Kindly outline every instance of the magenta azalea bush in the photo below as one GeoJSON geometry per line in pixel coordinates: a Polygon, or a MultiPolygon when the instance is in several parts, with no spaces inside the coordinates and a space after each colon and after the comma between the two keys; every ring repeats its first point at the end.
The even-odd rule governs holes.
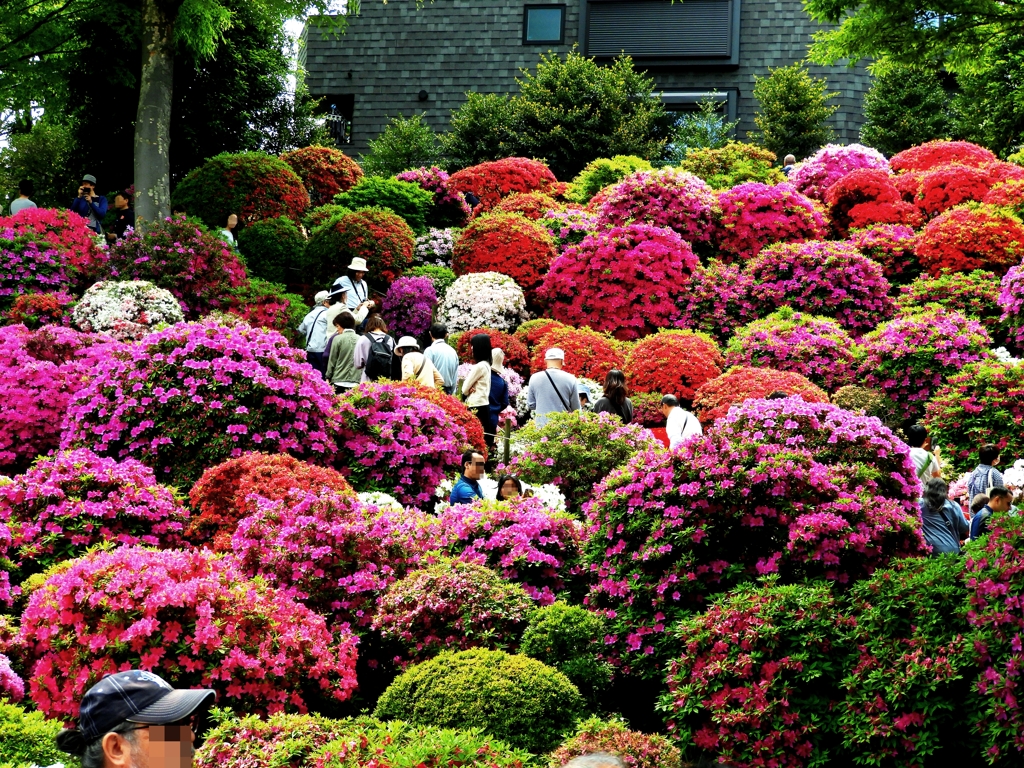
{"type": "Polygon", "coordinates": [[[749,299],[754,280],[736,264],[729,264],[717,259],[710,259],[706,266],[698,264],[690,278],[685,294],[680,299],[677,317],[673,324],[677,328],[705,332],[717,339],[720,343],[725,343],[738,327],[756,318],[756,309],[749,299]]]}
{"type": "Polygon", "coordinates": [[[76,716],[82,693],[106,674],[129,669],[151,670],[178,688],[214,688],[221,704],[256,713],[306,709],[306,697],[313,692],[343,701],[355,690],[356,640],[351,634],[332,637],[322,618],[278,590],[243,575],[234,559],[202,550],[156,551],[135,547],[122,547],[110,552],[96,551],[55,572],[29,597],[15,645],[27,669],[31,700],[48,717],[68,720],[76,716]]]}
{"type": "Polygon", "coordinates": [[[465,225],[469,219],[472,211],[462,194],[449,183],[449,173],[435,166],[407,170],[396,175],[394,179],[418,184],[424,189],[434,194],[434,207],[427,215],[428,225],[438,228],[460,227],[465,225]]]}
{"type": "Polygon", "coordinates": [[[881,265],[886,279],[895,284],[909,283],[922,271],[915,253],[917,235],[911,227],[899,224],[879,224],[871,227],[853,230],[847,240],[863,254],[881,265]]]}
{"type": "Polygon", "coordinates": [[[427,332],[431,324],[434,310],[438,301],[433,281],[427,277],[403,277],[397,279],[388,289],[383,301],[382,314],[390,331],[396,338],[407,335],[418,338],[427,332]]]}
{"type": "Polygon", "coordinates": [[[895,558],[926,553],[917,504],[919,487],[907,447],[876,419],[853,414],[826,403],[811,403],[794,397],[778,400],[749,400],[736,406],[703,437],[669,453],[643,452],[605,479],[587,506],[589,537],[583,553],[592,577],[586,605],[604,615],[610,631],[605,643],[624,670],[649,675],[678,648],[666,631],[680,618],[703,606],[709,595],[725,592],[738,584],[774,573],[785,582],[820,577],[842,586],[867,575],[895,558]]]}
{"type": "Polygon", "coordinates": [[[1018,350],[1024,350],[1024,267],[1017,266],[1011,268],[1002,279],[999,300],[999,305],[1002,310],[1001,321],[1007,325],[1011,343],[1018,350]]]}
{"type": "Polygon", "coordinates": [[[821,148],[811,157],[799,163],[789,174],[788,181],[804,194],[818,200],[824,200],[824,196],[829,187],[851,171],[862,168],[874,168],[889,172],[889,164],[885,157],[875,149],[858,144],[843,146],[830,144],[821,148]]]}
{"type": "Polygon", "coordinates": [[[0,698],[6,698],[14,702],[19,702],[24,698],[25,692],[24,681],[12,668],[8,657],[0,652],[0,698]]]}
{"type": "Polygon", "coordinates": [[[597,214],[576,208],[570,208],[564,211],[554,210],[548,211],[539,221],[550,233],[560,253],[566,246],[579,244],[587,236],[593,234],[600,229],[600,220],[597,214]]]}
{"type": "Polygon", "coordinates": [[[894,303],[889,294],[890,286],[884,277],[881,266],[864,256],[850,244],[839,242],[808,242],[797,244],[776,244],[765,249],[744,268],[752,280],[749,299],[755,304],[773,308],[789,306],[798,311],[835,318],[848,332],[857,335],[866,332],[894,313],[894,303]]]}
{"type": "Polygon", "coordinates": [[[722,215],[714,232],[713,242],[723,256],[747,261],[757,255],[764,246],[779,242],[799,242],[822,239],[826,232],[826,219],[813,201],[796,190],[791,184],[785,183],[774,186],[757,182],[747,182],[716,194],[722,215]]]}
{"type": "Polygon", "coordinates": [[[150,335],[124,353],[113,354],[97,362],[90,385],[76,396],[69,409],[61,447],[83,447],[120,459],[133,457],[154,468],[159,479],[179,483],[194,481],[207,468],[251,450],[288,453],[300,458],[326,459],[334,455],[333,433],[336,417],[333,388],[311,371],[303,352],[290,346],[286,339],[277,332],[254,328],[240,322],[227,325],[208,319],[200,322],[180,324],[150,335]]]}
{"type": "Polygon", "coordinates": [[[358,491],[382,491],[393,495],[404,504],[425,504],[432,500],[434,490],[449,473],[457,469],[467,437],[465,429],[451,419],[443,409],[418,394],[415,385],[366,382],[338,399],[339,422],[336,434],[338,449],[336,465],[358,491]]]}
{"type": "Polygon", "coordinates": [[[677,308],[686,295],[687,281],[699,262],[688,244],[672,229],[640,223],[630,223],[587,237],[578,245],[569,247],[553,262],[540,290],[541,297],[548,302],[553,319],[574,326],[588,326],[594,330],[608,332],[623,340],[639,338],[671,324],[677,315],[677,308]]]}

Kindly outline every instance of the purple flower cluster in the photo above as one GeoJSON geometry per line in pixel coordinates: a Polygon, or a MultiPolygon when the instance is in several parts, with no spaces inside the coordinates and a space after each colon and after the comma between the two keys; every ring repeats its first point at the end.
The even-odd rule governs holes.
{"type": "Polygon", "coordinates": [[[25,690],[24,682],[20,676],[15,673],[10,664],[10,660],[4,654],[0,653],[0,697],[5,697],[15,702],[19,702],[24,698],[25,690]]]}
{"type": "Polygon", "coordinates": [[[547,228],[553,239],[559,252],[569,245],[577,245],[586,237],[597,232],[600,227],[600,221],[597,214],[579,208],[570,208],[563,211],[555,210],[550,210],[538,222],[547,228]]]}
{"type": "Polygon", "coordinates": [[[434,193],[434,212],[428,218],[433,226],[441,227],[464,226],[471,214],[471,208],[460,193],[449,184],[450,175],[434,165],[405,171],[395,176],[397,180],[419,184],[424,189],[434,193]]]}
{"type": "Polygon", "coordinates": [[[390,329],[396,337],[407,335],[415,337],[419,337],[427,332],[431,324],[434,310],[438,302],[433,282],[429,277],[403,277],[397,279],[388,289],[383,302],[382,314],[390,329]]]}
{"type": "Polygon", "coordinates": [[[726,342],[738,327],[754,319],[757,315],[756,310],[749,298],[753,280],[738,264],[727,264],[717,259],[710,259],[706,266],[697,265],[690,278],[686,293],[680,301],[678,318],[674,323],[674,327],[708,333],[722,343],[726,342]]]}

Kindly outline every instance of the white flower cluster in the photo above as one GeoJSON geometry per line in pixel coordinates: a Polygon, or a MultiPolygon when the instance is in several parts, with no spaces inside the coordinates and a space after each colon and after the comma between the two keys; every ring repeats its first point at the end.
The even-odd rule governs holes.
{"type": "Polygon", "coordinates": [[[404,509],[400,502],[395,498],[387,493],[372,491],[370,492],[359,492],[357,496],[360,502],[365,505],[371,505],[383,510],[388,508],[400,511],[404,509]]]}
{"type": "Polygon", "coordinates": [[[1001,362],[1014,365],[1018,365],[1022,362],[1021,358],[1014,357],[1006,348],[1001,346],[992,350],[993,355],[1001,362]]]}
{"type": "Polygon", "coordinates": [[[100,281],[91,286],[76,305],[71,316],[75,326],[85,332],[105,333],[121,341],[136,340],[161,327],[184,321],[182,310],[176,298],[168,291],[145,281],[100,281]]]}
{"type": "Polygon", "coordinates": [[[1016,490],[1024,489],[1024,459],[1017,459],[1014,464],[1002,472],[1005,485],[1009,488],[1016,490]]]}
{"type": "Polygon", "coordinates": [[[448,289],[438,310],[438,321],[446,323],[450,333],[458,333],[475,328],[486,327],[510,332],[528,318],[523,291],[511,277],[494,272],[463,274],[448,289]]]}
{"type": "Polygon", "coordinates": [[[427,233],[416,238],[413,266],[438,266],[450,268],[452,260],[452,252],[462,230],[455,228],[438,229],[431,227],[427,233]]]}

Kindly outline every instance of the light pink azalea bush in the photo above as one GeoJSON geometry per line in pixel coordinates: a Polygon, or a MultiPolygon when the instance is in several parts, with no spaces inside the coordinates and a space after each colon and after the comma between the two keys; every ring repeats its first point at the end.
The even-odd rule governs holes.
{"type": "Polygon", "coordinates": [[[14,702],[20,702],[24,697],[25,691],[24,682],[20,676],[12,670],[9,658],[0,652],[0,700],[5,697],[14,702]]]}
{"type": "Polygon", "coordinates": [[[789,174],[788,181],[804,194],[818,200],[824,200],[825,194],[829,187],[851,171],[863,168],[881,169],[888,172],[889,164],[885,157],[875,149],[858,144],[843,146],[830,144],[821,148],[811,157],[797,164],[789,174]]]}
{"type": "Polygon", "coordinates": [[[714,231],[713,242],[723,258],[736,258],[747,261],[757,255],[764,246],[779,242],[799,242],[822,239],[826,232],[826,218],[814,202],[787,183],[774,186],[757,182],[747,182],[717,193],[721,217],[714,231]]]}

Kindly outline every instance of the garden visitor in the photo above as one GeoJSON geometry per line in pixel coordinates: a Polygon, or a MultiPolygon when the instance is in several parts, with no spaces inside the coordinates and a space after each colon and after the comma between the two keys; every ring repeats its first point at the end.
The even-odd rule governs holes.
{"type": "Polygon", "coordinates": [[[580,401],[580,410],[590,410],[591,400],[589,387],[584,383],[578,381],[577,387],[577,391],[580,401]]]}
{"type": "Polygon", "coordinates": [[[667,395],[662,398],[661,412],[666,418],[666,433],[670,442],[670,450],[675,449],[693,436],[702,434],[702,427],[699,420],[695,415],[681,407],[678,399],[671,395],[667,395]]]}
{"type": "Polygon", "coordinates": [[[598,413],[609,413],[615,415],[625,424],[631,424],[634,412],[632,404],[628,397],[628,392],[625,375],[621,370],[613,369],[607,373],[604,385],[604,394],[594,405],[593,412],[598,413]]]}
{"type": "Polygon", "coordinates": [[[796,163],[796,159],[794,155],[788,153],[784,158],[782,171],[785,176],[789,175],[796,163]]]}
{"type": "Polygon", "coordinates": [[[462,457],[462,464],[463,470],[461,475],[454,485],[449,498],[450,504],[462,504],[471,503],[477,499],[484,499],[479,482],[484,473],[485,457],[480,453],[471,449],[465,452],[462,457]]]}
{"type": "Polygon", "coordinates": [[[974,515],[987,505],[989,498],[987,494],[979,494],[974,496],[970,505],[970,516],[972,520],[974,515]]]}
{"type": "Polygon", "coordinates": [[[1003,487],[995,487],[990,490],[988,502],[972,517],[970,528],[970,539],[974,541],[988,533],[989,520],[994,513],[1005,513],[1010,510],[1012,503],[1012,495],[1009,490],[1003,487]]]}
{"type": "Polygon", "coordinates": [[[12,201],[10,208],[10,212],[12,216],[25,209],[37,208],[37,204],[30,199],[34,192],[34,186],[32,180],[20,180],[18,184],[19,193],[19,197],[12,201]]]}
{"type": "Polygon", "coordinates": [[[124,237],[128,229],[134,229],[135,221],[135,214],[132,205],[132,198],[130,193],[125,191],[119,191],[114,198],[115,219],[110,231],[106,235],[106,239],[111,244],[124,237]]]}
{"type": "Polygon", "coordinates": [[[387,333],[388,329],[386,323],[380,315],[373,315],[367,322],[366,328],[367,332],[360,339],[355,349],[354,358],[356,368],[362,371],[361,382],[370,381],[376,381],[382,378],[395,378],[394,372],[395,358],[394,354],[395,340],[387,333]]]}
{"type": "Polygon", "coordinates": [[[931,440],[925,427],[919,424],[915,424],[907,429],[907,443],[911,448],[910,455],[915,467],[916,475],[922,483],[929,478],[936,478],[941,477],[941,471],[937,459],[930,451],[931,445],[931,440]]]}
{"type": "Polygon", "coordinates": [[[475,364],[463,381],[462,390],[466,406],[476,414],[482,425],[485,435],[485,439],[489,447],[493,446],[494,429],[490,420],[490,394],[492,357],[491,338],[486,334],[476,334],[470,339],[475,364]]]}
{"type": "Polygon", "coordinates": [[[326,362],[323,358],[327,340],[327,313],[330,306],[328,291],[320,291],[315,295],[313,308],[305,317],[297,330],[300,335],[304,335],[305,340],[304,344],[307,354],[307,362],[323,375],[326,371],[326,362]]]}
{"type": "Polygon", "coordinates": [[[967,484],[967,497],[973,499],[975,495],[988,493],[990,488],[1004,488],[1005,484],[1002,475],[995,467],[1000,463],[1000,449],[992,443],[982,446],[979,453],[979,465],[972,471],[967,484]]]}
{"type": "Polygon", "coordinates": [[[562,768],[626,768],[625,762],[619,756],[608,753],[601,752],[599,753],[591,753],[578,756],[566,763],[562,768]]]}
{"type": "Polygon", "coordinates": [[[60,730],[56,738],[57,748],[78,757],[82,768],[191,768],[194,749],[202,745],[206,712],[215,701],[217,695],[213,690],[191,689],[175,689],[153,672],[131,670],[105,676],[87,691],[81,701],[77,728],[60,730]]]}
{"type": "Polygon", "coordinates": [[[335,335],[329,340],[328,361],[326,369],[326,380],[333,385],[337,394],[342,394],[359,385],[360,372],[356,367],[354,361],[355,348],[360,338],[355,332],[356,318],[346,310],[336,314],[332,322],[336,330],[335,335]]]}
{"type": "Polygon", "coordinates": [[[349,308],[355,310],[363,305],[368,309],[372,308],[374,303],[368,296],[369,287],[364,278],[368,268],[364,258],[355,257],[346,269],[351,273],[340,277],[332,284],[332,291],[340,289],[345,290],[347,294],[347,304],[349,308]]]}
{"type": "Polygon", "coordinates": [[[516,477],[509,475],[502,475],[498,480],[496,496],[496,501],[501,501],[514,499],[523,495],[523,489],[521,481],[516,477]]]}
{"type": "Polygon", "coordinates": [[[108,203],[105,196],[96,195],[96,178],[89,174],[85,174],[79,188],[77,197],[71,203],[70,210],[88,219],[88,227],[98,234],[102,234],[102,220],[108,211],[108,203]]]}
{"type": "Polygon", "coordinates": [[[399,341],[395,352],[401,357],[401,381],[413,381],[432,389],[443,389],[444,381],[437,369],[420,350],[419,343],[412,336],[404,336],[399,341]]]}
{"type": "Polygon", "coordinates": [[[535,422],[538,427],[543,427],[547,422],[549,413],[577,411],[581,409],[576,377],[562,370],[564,362],[564,351],[559,348],[549,348],[545,354],[546,370],[532,375],[529,381],[528,409],[535,412],[535,422]]]}
{"type": "MultiPolygon", "coordinates": [[[[509,390],[507,384],[503,378],[505,353],[500,349],[495,347],[492,351],[492,357],[490,377],[489,408],[489,417],[493,432],[496,436],[499,420],[499,415],[510,405],[509,390]]],[[[494,438],[492,438],[490,445],[494,445],[494,438]]]]}
{"type": "Polygon", "coordinates": [[[429,332],[432,342],[424,354],[440,373],[444,381],[444,391],[450,395],[454,395],[457,382],[459,360],[456,351],[446,342],[447,328],[443,323],[433,323],[430,327],[429,332]]]}
{"type": "Polygon", "coordinates": [[[357,328],[366,320],[372,302],[366,302],[353,309],[348,307],[347,296],[347,291],[336,284],[333,284],[329,296],[332,313],[336,314],[345,311],[353,315],[355,319],[357,328]]]}
{"type": "Polygon", "coordinates": [[[960,552],[960,542],[966,539],[970,529],[959,506],[948,498],[948,484],[939,477],[928,477],[924,483],[923,495],[919,505],[921,510],[923,534],[926,541],[931,547],[935,555],[960,552]]]}
{"type": "Polygon", "coordinates": [[[236,247],[236,240],[235,231],[238,225],[238,218],[237,214],[232,213],[227,216],[226,225],[220,232],[220,237],[233,247],[236,247]]]}

